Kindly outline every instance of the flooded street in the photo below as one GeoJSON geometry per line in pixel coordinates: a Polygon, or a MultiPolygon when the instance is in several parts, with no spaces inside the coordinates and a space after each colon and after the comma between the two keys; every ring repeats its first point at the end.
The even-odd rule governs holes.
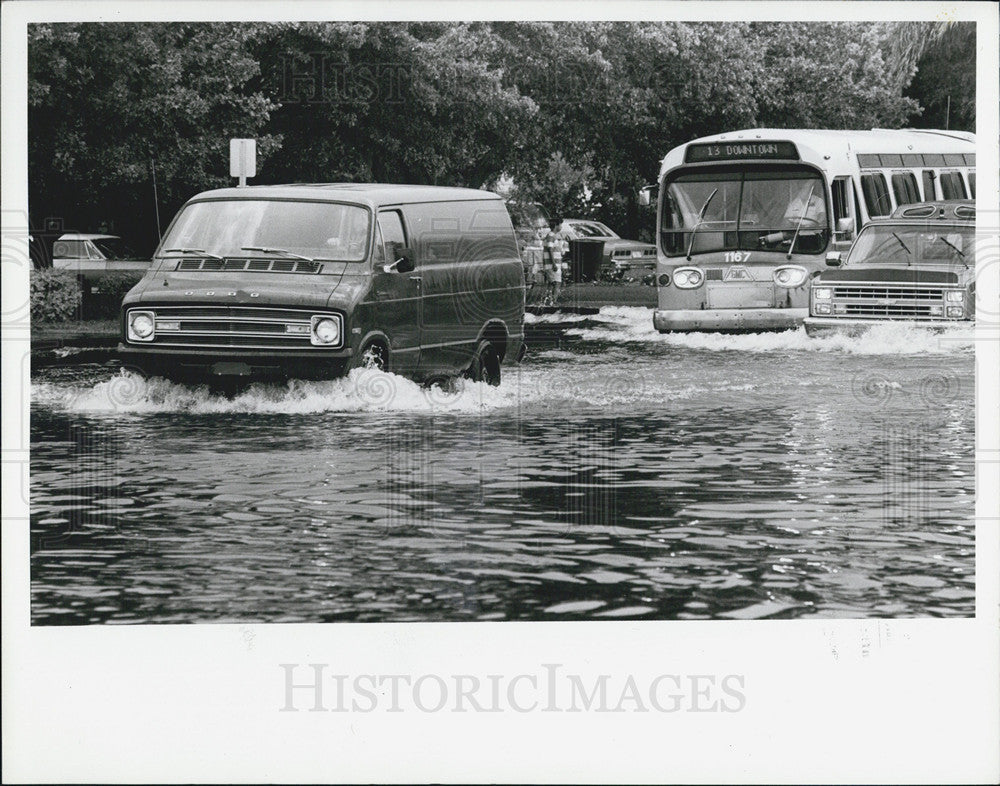
{"type": "Polygon", "coordinates": [[[520,367],[506,367],[500,388],[468,383],[453,390],[424,389],[401,377],[369,371],[338,381],[253,387],[232,399],[95,365],[44,369],[33,376],[31,434],[32,620],[34,624],[509,620],[972,616],[974,612],[974,373],[972,333],[944,339],[894,325],[858,338],[808,339],[803,330],[761,335],[658,335],[645,308],[607,308],[594,317],[555,315],[531,318],[528,357],[520,367]]]}

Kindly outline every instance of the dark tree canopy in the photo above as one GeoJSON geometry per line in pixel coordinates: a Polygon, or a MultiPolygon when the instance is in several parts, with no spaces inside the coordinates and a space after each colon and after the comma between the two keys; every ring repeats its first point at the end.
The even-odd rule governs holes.
{"type": "Polygon", "coordinates": [[[655,179],[659,161],[669,148],[700,135],[753,126],[858,128],[943,122],[942,101],[951,100],[951,127],[974,125],[974,25],[883,23],[368,22],[364,23],[243,23],[43,24],[29,29],[29,195],[33,222],[63,216],[67,227],[88,231],[105,225],[149,252],[156,239],[155,203],[164,227],[181,203],[197,191],[228,184],[228,138],[258,138],[258,183],[357,180],[484,186],[512,177],[519,197],[544,202],[553,213],[597,216],[626,233],[638,232],[642,221],[633,198],[638,187],[655,179]],[[152,199],[154,170],[159,200],[152,199]]]}

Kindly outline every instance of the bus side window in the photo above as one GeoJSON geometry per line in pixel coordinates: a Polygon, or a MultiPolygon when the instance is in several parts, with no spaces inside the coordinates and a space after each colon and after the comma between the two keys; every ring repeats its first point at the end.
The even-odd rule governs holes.
{"type": "Polygon", "coordinates": [[[892,211],[892,205],[885,179],[881,173],[861,175],[862,190],[868,211],[869,217],[873,217],[889,215],[892,211]]]}
{"type": "Polygon", "coordinates": [[[959,172],[953,171],[941,173],[939,178],[942,190],[942,195],[944,199],[966,199],[967,195],[963,181],[959,172]]]}
{"type": "Polygon", "coordinates": [[[932,201],[937,198],[934,184],[936,176],[933,170],[923,170],[922,177],[924,195],[923,197],[925,201],[932,201]]]}
{"type": "Polygon", "coordinates": [[[976,175],[975,171],[969,171],[968,176],[969,186],[972,198],[976,198],[976,175]]]}
{"type": "Polygon", "coordinates": [[[897,205],[915,203],[921,201],[920,196],[915,177],[912,173],[908,172],[902,173],[895,173],[891,175],[893,189],[896,199],[897,205]]]}

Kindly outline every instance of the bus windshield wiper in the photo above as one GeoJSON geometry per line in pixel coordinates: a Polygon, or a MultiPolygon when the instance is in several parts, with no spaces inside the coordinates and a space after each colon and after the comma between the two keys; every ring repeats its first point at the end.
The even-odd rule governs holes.
{"type": "Polygon", "coordinates": [[[907,254],[907,265],[910,266],[910,258],[912,255],[910,250],[896,232],[891,232],[892,235],[907,254]]]}
{"type": "Polygon", "coordinates": [[[699,219],[692,232],[691,235],[687,252],[687,260],[690,261],[692,257],[692,252],[695,236],[699,228],[704,222],[704,216],[710,203],[718,191],[718,187],[712,191],[699,212],[699,219]]]}
{"type": "Polygon", "coordinates": [[[807,211],[808,211],[809,203],[814,193],[815,185],[813,184],[805,201],[794,233],[787,254],[786,259],[791,259],[794,247],[800,232],[802,223],[805,219],[807,211]]]}
{"type": "Polygon", "coordinates": [[[966,270],[968,269],[968,265],[965,261],[965,256],[963,252],[956,246],[948,240],[944,236],[940,236],[937,238],[954,250],[960,257],[966,270]]]}
{"type": "Polygon", "coordinates": [[[290,257],[311,262],[315,261],[308,257],[291,252],[284,249],[267,247],[258,247],[241,247],[241,250],[262,252],[263,253],[268,253],[281,254],[290,257]]]}
{"type": "Polygon", "coordinates": [[[222,260],[224,257],[205,251],[204,249],[188,248],[170,248],[162,251],[161,254],[174,253],[196,254],[214,259],[222,260]]]}

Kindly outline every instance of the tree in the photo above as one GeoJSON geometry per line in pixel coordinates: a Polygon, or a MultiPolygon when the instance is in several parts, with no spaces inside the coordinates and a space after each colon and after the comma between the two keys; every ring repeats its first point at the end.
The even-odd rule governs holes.
{"type": "Polygon", "coordinates": [[[923,107],[923,113],[912,118],[913,125],[924,128],[946,128],[974,132],[976,127],[976,24],[969,22],[949,24],[942,33],[926,47],[916,65],[916,74],[905,93],[923,107]]]}
{"type": "Polygon", "coordinates": [[[421,183],[478,186],[497,176],[517,153],[518,140],[538,110],[536,106],[502,82],[500,71],[489,64],[487,53],[495,42],[487,25],[431,23],[319,23],[276,26],[258,42],[255,51],[262,65],[263,84],[271,100],[282,105],[270,126],[286,141],[283,149],[268,166],[267,179],[316,181],[345,180],[421,183]]]}
{"type": "Polygon", "coordinates": [[[43,216],[63,216],[67,227],[86,231],[112,220],[116,230],[149,250],[157,238],[152,183],[154,161],[162,223],[166,222],[183,201],[199,190],[228,184],[228,140],[232,137],[257,137],[262,159],[277,147],[280,140],[263,132],[275,105],[259,92],[245,89],[259,67],[248,51],[248,44],[259,32],[259,26],[226,24],[99,24],[35,24],[29,27],[29,203],[36,223],[43,216]]]}
{"type": "Polygon", "coordinates": [[[891,39],[899,26],[864,23],[754,23],[751,45],[763,52],[764,73],[759,102],[759,120],[762,126],[846,129],[880,127],[899,128],[918,107],[915,101],[901,94],[912,70],[906,60],[908,49],[902,48],[894,60],[886,61],[891,39]]]}

